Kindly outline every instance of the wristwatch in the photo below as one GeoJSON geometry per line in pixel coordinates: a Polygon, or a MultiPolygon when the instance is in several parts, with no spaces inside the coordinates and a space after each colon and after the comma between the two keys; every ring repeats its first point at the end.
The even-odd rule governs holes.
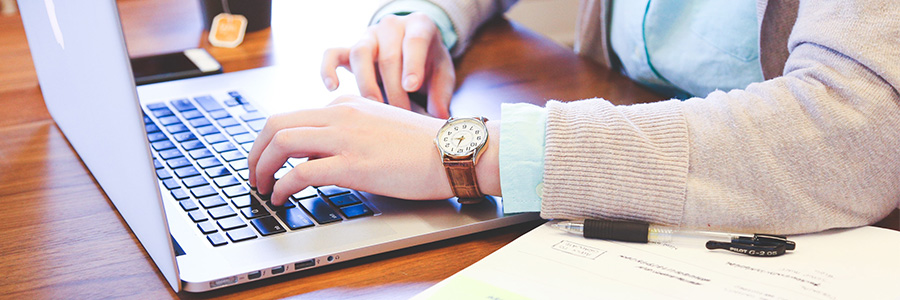
{"type": "Polygon", "coordinates": [[[453,193],[461,204],[472,204],[480,202],[484,197],[478,186],[475,168],[479,158],[487,144],[488,134],[485,123],[487,119],[483,117],[461,118],[450,117],[440,129],[434,141],[440,153],[453,193]]]}

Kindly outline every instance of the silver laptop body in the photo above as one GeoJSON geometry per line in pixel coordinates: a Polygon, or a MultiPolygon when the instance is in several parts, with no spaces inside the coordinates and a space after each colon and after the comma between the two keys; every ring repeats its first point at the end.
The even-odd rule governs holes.
{"type": "MultiPolygon", "coordinates": [[[[214,247],[167,188],[157,178],[142,106],[163,101],[209,95],[218,100],[229,98],[229,92],[237,91],[262,111],[272,113],[286,109],[321,107],[335,97],[326,93],[314,78],[290,78],[276,67],[265,68],[135,87],[116,3],[112,0],[91,1],[19,0],[19,5],[34,63],[47,108],[58,126],[175,291],[200,292],[337,263],[375,254],[537,219],[537,214],[503,215],[499,198],[471,206],[461,206],[452,200],[432,201],[408,201],[351,191],[373,210],[371,215],[360,218],[341,217],[338,221],[267,236],[257,234],[257,238],[214,247]]],[[[238,213],[244,221],[251,221],[238,213]]]]}

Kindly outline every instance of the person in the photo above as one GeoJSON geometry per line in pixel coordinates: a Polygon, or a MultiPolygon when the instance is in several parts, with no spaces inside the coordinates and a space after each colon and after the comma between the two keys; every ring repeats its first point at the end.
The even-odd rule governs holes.
{"type": "MultiPolygon", "coordinates": [[[[680,99],[617,107],[602,99],[547,103],[545,108],[521,104],[502,106],[502,119],[487,121],[488,147],[476,167],[478,185],[483,193],[503,196],[505,212],[538,211],[547,219],[609,218],[639,220],[666,225],[734,231],[793,234],[872,224],[900,206],[900,70],[896,62],[900,45],[900,12],[888,1],[751,1],[749,8],[736,2],[696,1],[620,1],[584,0],[581,6],[575,50],[657,91],[680,99]]],[[[361,96],[342,96],[325,108],[272,115],[249,154],[251,184],[277,204],[308,185],[335,185],[407,199],[443,199],[454,196],[432,139],[446,119],[454,81],[452,58],[463,53],[479,25],[510,7],[514,1],[395,0],[382,8],[360,41],[352,47],[328,50],[322,64],[323,81],[330,90],[339,86],[334,69],[344,66],[354,73],[361,96]],[[409,112],[408,92],[426,92],[428,116],[409,112]],[[289,157],[311,157],[276,182],[272,176],[289,157]]]]}

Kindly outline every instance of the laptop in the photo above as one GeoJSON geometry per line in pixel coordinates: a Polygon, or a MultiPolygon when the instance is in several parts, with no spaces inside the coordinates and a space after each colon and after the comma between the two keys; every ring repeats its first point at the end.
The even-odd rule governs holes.
{"type": "MultiPolygon", "coordinates": [[[[283,71],[272,67],[135,87],[115,0],[94,1],[89,5],[75,1],[42,0],[18,2],[43,96],[51,116],[169,283],[175,291],[202,292],[316,268],[389,251],[538,219],[537,213],[503,215],[499,197],[474,205],[461,206],[453,199],[434,201],[410,201],[390,198],[333,186],[311,187],[294,195],[286,207],[274,207],[251,190],[246,180],[246,153],[267,115],[290,103],[297,108],[313,108],[327,104],[332,99],[306,96],[323,89],[316,80],[297,81],[282,78],[283,71]]],[[[281,173],[304,161],[300,158],[287,161],[281,173]]]]}

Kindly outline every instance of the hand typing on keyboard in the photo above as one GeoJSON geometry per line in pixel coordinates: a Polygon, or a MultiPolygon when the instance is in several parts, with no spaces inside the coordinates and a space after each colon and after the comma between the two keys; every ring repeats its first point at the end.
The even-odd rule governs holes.
{"type": "MultiPolygon", "coordinates": [[[[289,196],[310,186],[335,185],[376,194],[407,199],[445,199],[453,196],[440,156],[433,142],[434,136],[446,120],[433,118],[355,96],[342,96],[325,108],[298,111],[271,116],[257,138],[249,154],[250,184],[256,187],[260,194],[271,194],[272,204],[283,204],[289,196]],[[275,182],[275,173],[292,157],[310,157],[309,161],[300,164],[275,182]]],[[[499,142],[499,122],[488,122],[488,129],[492,137],[476,168],[482,193],[493,195],[500,195],[498,154],[499,142]]]]}

